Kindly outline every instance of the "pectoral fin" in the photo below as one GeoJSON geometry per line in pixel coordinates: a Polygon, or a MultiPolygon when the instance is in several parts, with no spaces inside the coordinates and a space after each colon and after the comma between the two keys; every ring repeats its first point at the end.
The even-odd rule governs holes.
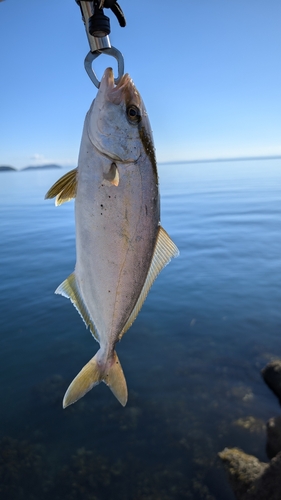
{"type": "Polygon", "coordinates": [[[136,318],[144,302],[153,283],[160,272],[170,261],[173,257],[177,257],[179,254],[179,250],[173,242],[165,230],[160,226],[159,229],[152,259],[146,279],[143,288],[134,308],[123,329],[119,337],[119,341],[132,324],[136,318]]]}
{"type": "Polygon", "coordinates": [[[128,396],[126,382],[122,368],[115,350],[110,360],[109,358],[104,366],[99,359],[100,350],[94,357],[85,365],[72,382],[66,392],[63,401],[63,409],[74,403],[81,398],[95,386],[102,382],[104,382],[111,390],[120,403],[124,406],[126,405],[128,396]]]}
{"type": "Polygon", "coordinates": [[[69,201],[76,196],[77,184],[77,168],[76,168],[66,173],[63,177],[62,177],[50,188],[45,196],[45,199],[50,199],[56,197],[55,205],[58,206],[65,202],[69,201]]]}
{"type": "Polygon", "coordinates": [[[112,185],[117,186],[119,185],[119,174],[118,169],[115,163],[113,162],[108,172],[103,174],[104,179],[110,182],[112,185]]]}

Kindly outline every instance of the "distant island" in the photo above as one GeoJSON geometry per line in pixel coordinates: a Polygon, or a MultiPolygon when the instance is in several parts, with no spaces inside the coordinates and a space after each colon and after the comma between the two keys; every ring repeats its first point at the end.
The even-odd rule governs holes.
{"type": "MultiPolygon", "coordinates": [[[[260,156],[228,157],[208,158],[196,159],[182,160],[178,160],[158,161],[158,165],[181,164],[211,163],[231,162],[236,161],[242,161],[265,160],[272,160],[281,159],[281,155],[270,155],[266,156],[260,156]]],[[[60,165],[56,164],[45,164],[43,165],[30,165],[20,169],[10,166],[4,165],[0,166],[0,172],[16,171],[18,172],[36,170],[42,170],[70,168],[75,168],[72,166],[64,167],[60,165]]]]}
{"type": "Polygon", "coordinates": [[[2,165],[4,166],[0,166],[0,172],[7,171],[16,171],[18,170],[11,166],[2,165]]]}
{"type": "Polygon", "coordinates": [[[59,169],[63,168],[62,166],[55,164],[45,164],[47,165],[42,165],[28,166],[21,169],[16,169],[15,167],[4,165],[0,165],[0,172],[4,172],[13,171],[19,172],[29,170],[36,170],[55,169],[59,169]]]}
{"type": "Polygon", "coordinates": [[[46,165],[28,166],[23,168],[22,171],[28,170],[32,170],[53,169],[59,169],[63,168],[59,165],[55,164],[46,164],[46,165]]]}

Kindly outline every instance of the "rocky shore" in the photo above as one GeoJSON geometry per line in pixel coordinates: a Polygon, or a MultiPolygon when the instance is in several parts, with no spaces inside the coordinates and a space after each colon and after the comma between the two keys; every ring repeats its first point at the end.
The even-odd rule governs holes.
{"type": "MultiPolygon", "coordinates": [[[[269,463],[260,462],[256,457],[247,454],[236,448],[231,449],[227,448],[220,452],[219,456],[225,467],[228,475],[228,478],[237,500],[281,500],[281,415],[269,419],[266,426],[267,440],[266,449],[267,455],[270,460],[269,463]]],[[[262,371],[262,376],[265,382],[278,398],[281,405],[281,359],[268,363],[262,371]]]]}

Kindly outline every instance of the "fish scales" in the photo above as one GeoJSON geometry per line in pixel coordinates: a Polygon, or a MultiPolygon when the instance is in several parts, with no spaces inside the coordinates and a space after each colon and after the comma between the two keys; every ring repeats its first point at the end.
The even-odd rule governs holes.
{"type": "Polygon", "coordinates": [[[58,205],[75,196],[76,247],[76,264],[74,272],[55,291],[70,298],[100,345],[98,352],[84,367],[69,386],[64,398],[63,407],[75,402],[101,381],[106,383],[123,406],[127,401],[127,387],[124,375],[114,347],[135,319],[153,282],[163,267],[178,254],[178,249],[160,225],[160,207],[157,169],[152,134],[144,104],[129,75],[124,75],[118,85],[114,85],[112,69],[108,68],[105,72],[97,95],[85,119],[77,168],[63,176],[48,192],[46,198],[55,197],[58,205]]]}
{"type": "Polygon", "coordinates": [[[81,146],[82,155],[79,159],[79,173],[75,209],[76,223],[77,259],[75,274],[84,300],[93,319],[100,336],[113,344],[129,316],[143,286],[147,274],[154,248],[159,222],[159,198],[157,186],[153,179],[153,171],[147,156],[143,155],[137,163],[126,163],[116,162],[120,178],[119,186],[115,186],[104,180],[103,171],[109,169],[111,160],[101,158],[100,165],[96,155],[96,151],[90,147],[88,136],[84,134],[85,141],[81,146]],[[89,248],[93,248],[94,256],[89,252],[89,248]],[[93,163],[96,168],[88,168],[93,163]]]}

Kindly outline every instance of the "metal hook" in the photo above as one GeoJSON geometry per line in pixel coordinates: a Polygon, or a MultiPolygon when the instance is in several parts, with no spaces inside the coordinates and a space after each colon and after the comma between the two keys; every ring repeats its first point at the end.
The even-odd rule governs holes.
{"type": "Polygon", "coordinates": [[[106,54],[107,55],[112,56],[117,60],[118,66],[118,77],[114,79],[115,84],[117,84],[124,73],[124,59],[122,53],[117,49],[113,47],[105,48],[101,51],[89,52],[85,58],[84,63],[85,69],[87,73],[91,80],[98,89],[100,85],[100,82],[97,77],[95,72],[92,67],[93,61],[102,54],[106,54]]]}

